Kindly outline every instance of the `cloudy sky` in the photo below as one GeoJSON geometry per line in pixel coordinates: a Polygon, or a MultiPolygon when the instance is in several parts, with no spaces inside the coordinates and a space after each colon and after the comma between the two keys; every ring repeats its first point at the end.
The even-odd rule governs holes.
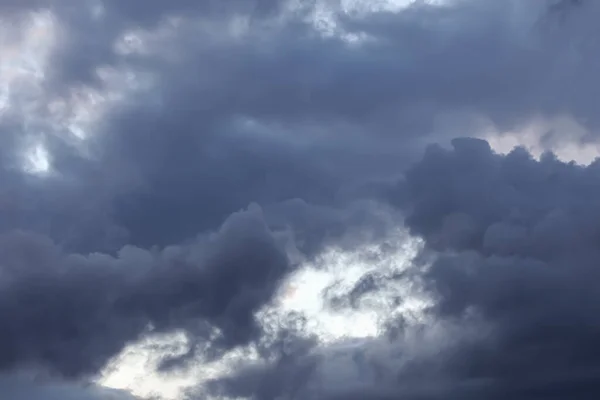
{"type": "Polygon", "coordinates": [[[600,41],[600,1],[581,0],[0,0],[0,394],[14,400],[502,400],[586,400],[600,397],[600,163],[600,113],[600,41]]]}

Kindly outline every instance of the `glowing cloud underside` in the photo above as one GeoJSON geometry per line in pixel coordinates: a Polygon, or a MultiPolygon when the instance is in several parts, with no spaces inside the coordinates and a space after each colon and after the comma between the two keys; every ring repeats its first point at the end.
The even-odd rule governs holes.
{"type": "MultiPolygon", "coordinates": [[[[377,337],[387,321],[399,314],[418,317],[426,301],[413,295],[402,282],[392,282],[372,293],[363,295],[354,307],[332,307],[330,299],[348,294],[363,279],[371,274],[391,276],[406,269],[418,250],[420,243],[399,230],[391,243],[394,252],[383,254],[379,247],[367,245],[352,252],[329,249],[313,263],[305,263],[283,283],[279,294],[258,316],[267,331],[277,330],[277,326],[268,326],[295,312],[307,319],[305,335],[315,335],[323,346],[350,340],[377,337]],[[407,299],[398,303],[395,298],[407,299]]],[[[79,146],[92,134],[99,119],[108,108],[125,100],[129,94],[152,86],[152,78],[139,71],[102,67],[97,70],[98,77],[105,83],[102,91],[83,86],[74,88],[64,97],[50,97],[43,90],[49,58],[57,39],[56,21],[49,12],[32,13],[18,41],[10,41],[6,21],[0,20],[0,118],[18,114],[28,129],[35,131],[34,138],[54,133],[79,146]]],[[[153,335],[128,347],[107,366],[98,382],[107,387],[126,390],[143,397],[155,396],[167,400],[178,400],[187,388],[227,373],[238,362],[253,357],[253,348],[238,349],[227,354],[220,360],[210,363],[197,363],[182,372],[158,373],[155,368],[164,357],[186,354],[189,344],[182,333],[168,335],[153,335]]],[[[134,53],[142,55],[151,53],[150,41],[167,40],[172,32],[169,27],[160,27],[157,32],[133,31],[124,33],[115,43],[115,52],[124,55],[134,53]]],[[[52,168],[52,156],[45,147],[43,138],[26,143],[23,156],[23,170],[33,174],[47,174],[52,168]]],[[[488,137],[497,151],[504,152],[516,144],[537,145],[542,123],[531,128],[531,135],[507,134],[501,137],[496,132],[488,137]],[[518,136],[536,138],[526,144],[510,141],[518,136]]],[[[386,1],[370,3],[355,1],[344,1],[345,10],[403,9],[414,1],[386,1]]],[[[324,34],[345,34],[336,31],[335,21],[325,8],[314,14],[315,27],[324,34]]],[[[597,155],[597,149],[586,149],[585,162],[597,155]]],[[[575,155],[569,153],[562,157],[574,159],[575,155]]],[[[348,42],[358,39],[347,36],[348,42]]]]}
{"type": "MultiPolygon", "coordinates": [[[[396,250],[384,257],[377,246],[366,245],[348,254],[332,248],[324,253],[315,264],[308,263],[302,266],[283,283],[278,296],[258,316],[267,332],[276,330],[278,326],[267,326],[282,320],[291,313],[301,314],[306,320],[304,335],[316,335],[322,345],[341,344],[351,340],[378,336],[385,323],[398,314],[418,316],[425,304],[424,300],[411,295],[411,289],[401,282],[384,287],[371,295],[367,295],[353,308],[332,308],[327,301],[331,296],[348,294],[360,280],[373,273],[390,276],[406,269],[420,247],[420,243],[416,239],[411,239],[402,231],[390,242],[396,250]],[[400,297],[408,299],[397,304],[390,300],[400,297]]],[[[154,370],[163,357],[184,354],[187,349],[186,339],[181,333],[151,337],[126,349],[106,369],[98,383],[117,389],[126,389],[139,396],[145,397],[154,395],[167,400],[178,400],[187,389],[204,381],[226,375],[235,364],[253,358],[255,353],[251,347],[232,351],[216,362],[208,363],[199,362],[181,372],[160,374],[154,370]]]]}
{"type": "Polygon", "coordinates": [[[567,116],[562,116],[551,119],[545,119],[541,118],[534,120],[518,131],[508,132],[499,132],[493,128],[489,128],[489,133],[481,135],[484,139],[488,141],[493,149],[500,154],[506,154],[518,146],[525,147],[537,160],[545,151],[551,151],[561,160],[567,162],[573,161],[582,165],[588,165],[600,156],[600,147],[597,143],[584,140],[589,136],[589,131],[571,117],[567,116]],[[561,132],[561,134],[552,135],[552,132],[561,132]]]}

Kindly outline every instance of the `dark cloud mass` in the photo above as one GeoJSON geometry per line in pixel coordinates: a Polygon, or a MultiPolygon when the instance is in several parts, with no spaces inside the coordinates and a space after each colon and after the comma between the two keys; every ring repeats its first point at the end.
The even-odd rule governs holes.
{"type": "Polygon", "coordinates": [[[6,234],[1,238],[0,251],[3,262],[0,301],[0,367],[5,369],[28,364],[47,368],[68,376],[94,373],[129,342],[138,338],[149,329],[155,331],[183,330],[198,340],[211,338],[217,328],[220,336],[213,345],[227,347],[242,344],[257,337],[260,332],[253,315],[268,299],[288,267],[287,258],[264,223],[260,209],[254,205],[248,210],[231,215],[218,232],[208,237],[201,237],[185,245],[168,247],[163,250],[146,250],[130,246],[122,249],[117,257],[96,253],[88,255],[66,254],[45,238],[25,233],[6,234]]]}
{"type": "MultiPolygon", "coordinates": [[[[507,155],[495,154],[486,141],[475,139],[455,139],[450,149],[435,145],[429,147],[421,160],[408,170],[391,200],[406,212],[406,224],[412,234],[425,239],[424,257],[433,261],[426,267],[415,264],[417,275],[404,277],[411,280],[417,277],[434,300],[424,321],[413,327],[406,326],[389,338],[369,339],[347,346],[337,345],[316,352],[287,355],[274,365],[249,367],[230,377],[212,382],[215,393],[269,400],[287,392],[295,398],[440,399],[591,399],[597,397],[600,354],[597,342],[600,326],[597,289],[600,228],[597,223],[600,169],[597,161],[586,167],[560,161],[550,152],[536,161],[525,149],[517,148],[507,155]],[[426,331],[441,329],[441,336],[430,339],[426,331]],[[354,383],[336,386],[339,381],[354,383]],[[415,342],[414,333],[423,337],[415,342]]],[[[383,284],[370,278],[368,292],[383,284]]],[[[348,295],[364,289],[362,280],[348,295]]]]}
{"type": "Polygon", "coordinates": [[[505,156],[495,154],[486,142],[473,139],[456,139],[450,151],[435,145],[429,148],[421,161],[406,173],[404,206],[410,210],[405,222],[412,232],[423,237],[430,248],[442,252],[426,272],[426,278],[437,296],[437,303],[432,311],[441,318],[477,318],[492,326],[492,335],[476,348],[464,348],[450,364],[459,377],[490,380],[489,391],[514,398],[565,398],[588,399],[598,394],[598,367],[600,352],[596,340],[599,330],[597,289],[600,228],[598,224],[599,166],[597,161],[586,167],[559,161],[550,153],[536,161],[523,149],[518,148],[505,156]]]}
{"type": "Polygon", "coordinates": [[[134,397],[124,392],[120,391],[76,384],[55,383],[41,379],[24,375],[8,375],[4,376],[0,376],[0,386],[4,397],[13,400],[35,400],[39,399],[56,400],[133,400],[134,397]]]}
{"type": "MultiPolygon", "coordinates": [[[[102,13],[93,13],[92,3],[57,2],[53,5],[59,22],[64,24],[46,83],[54,94],[94,78],[96,87],[108,85],[97,76],[97,67],[129,68],[153,75],[154,86],[133,96],[120,107],[110,110],[95,130],[100,131],[89,145],[92,157],[82,158],[77,147],[58,143],[54,136],[45,139],[53,144],[53,167],[69,179],[65,193],[18,194],[44,210],[44,224],[21,217],[12,225],[55,232],[56,240],[80,250],[114,250],[118,244],[163,245],[182,240],[200,230],[215,228],[229,213],[246,206],[250,201],[273,202],[297,197],[316,203],[330,203],[344,186],[375,177],[391,178],[409,162],[429,133],[446,135],[477,128],[473,118],[488,118],[499,126],[513,128],[538,115],[568,114],[594,128],[593,99],[597,97],[587,79],[595,74],[596,49],[585,38],[592,34],[582,13],[573,12],[557,29],[541,3],[471,1],[443,7],[415,6],[403,12],[338,18],[340,32],[369,35],[374,41],[354,46],[337,36],[320,36],[299,11],[285,17],[290,23],[275,23],[271,13],[260,13],[251,20],[244,20],[250,11],[236,3],[198,2],[195,9],[201,18],[194,24],[184,22],[164,38],[149,39],[146,53],[115,54],[114,42],[129,30],[144,27],[143,20],[163,21],[170,14],[190,16],[191,2],[148,2],[136,13],[130,12],[138,2],[106,2],[102,13]],[[59,220],[83,202],[95,202],[93,219],[87,209],[77,214],[78,231],[86,231],[82,238],[69,232],[59,220]],[[158,214],[170,216],[148,227],[158,214]],[[136,23],[124,23],[125,16],[140,18],[136,23]],[[71,204],[62,212],[65,196],[71,204]]],[[[17,120],[5,129],[15,133],[31,122],[17,120]]],[[[257,9],[277,10],[275,1],[257,9]]],[[[42,125],[33,135],[55,128],[42,125]]],[[[595,6],[587,4],[589,15],[595,15],[595,6]]],[[[52,181],[52,190],[66,186],[52,181]]]]}
{"type": "Polygon", "coordinates": [[[600,54],[597,38],[600,3],[593,1],[453,0],[382,5],[371,2],[256,0],[252,1],[132,0],[0,0],[0,397],[10,399],[127,399],[134,395],[90,384],[129,345],[163,333],[183,333],[190,343],[184,355],[161,360],[159,374],[182,370],[191,364],[222,360],[225,353],[249,346],[257,352],[215,377],[201,374],[185,400],[210,398],[281,399],[533,400],[598,398],[600,371],[598,269],[600,249],[600,161],[585,166],[546,152],[538,159],[521,146],[503,155],[497,146],[509,134],[537,150],[597,150],[600,54]],[[292,273],[312,267],[316,274],[328,272],[326,263],[350,263],[409,265],[408,269],[368,270],[345,289],[340,282],[348,272],[317,294],[326,312],[373,311],[378,303],[396,311],[377,315],[378,332],[327,340],[310,330],[314,321],[296,310],[280,317],[281,289],[292,298],[297,287],[280,286],[292,273]],[[424,304],[420,312],[400,308],[411,299],[400,286],[424,304]]]}

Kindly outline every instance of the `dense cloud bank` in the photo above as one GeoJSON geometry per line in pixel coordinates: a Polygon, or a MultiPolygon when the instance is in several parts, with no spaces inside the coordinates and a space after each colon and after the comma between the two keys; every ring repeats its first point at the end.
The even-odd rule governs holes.
{"type": "Polygon", "coordinates": [[[2,388],[2,394],[5,398],[13,400],[134,400],[133,396],[121,391],[95,387],[90,385],[82,385],[63,383],[55,383],[51,381],[30,376],[16,374],[18,375],[0,375],[0,388],[2,388]]]}
{"type": "Polygon", "coordinates": [[[117,257],[96,253],[88,255],[65,254],[45,238],[23,233],[6,234],[1,238],[2,274],[0,301],[0,367],[6,370],[16,367],[37,366],[71,377],[96,373],[129,342],[138,339],[143,333],[176,330],[183,330],[201,345],[210,339],[212,346],[225,348],[245,343],[258,337],[260,333],[253,315],[270,297],[289,266],[286,256],[265,224],[259,207],[230,216],[218,232],[183,245],[167,247],[163,250],[147,250],[129,246],[122,249],[117,257]]]}
{"type": "Polygon", "coordinates": [[[98,387],[72,384],[95,378],[126,346],[158,333],[183,333],[190,343],[186,353],[160,364],[165,372],[215,360],[242,348],[257,351],[218,378],[204,379],[187,396],[194,400],[213,395],[259,399],[580,399],[597,398],[600,349],[595,343],[599,328],[596,266],[600,260],[600,163],[578,166],[546,153],[538,160],[521,147],[503,156],[490,146],[507,132],[545,149],[595,144],[598,130],[598,1],[453,0],[381,5],[335,1],[136,1],[0,0],[0,391],[16,399],[106,399],[109,393],[98,387]],[[327,341],[308,331],[306,317],[290,311],[283,319],[276,309],[297,289],[281,286],[294,273],[310,267],[325,274],[327,264],[348,262],[387,267],[368,270],[343,291],[336,281],[317,294],[326,312],[369,312],[385,303],[377,318],[377,332],[327,341]],[[33,370],[52,376],[34,382],[19,374],[33,370]],[[412,295],[422,303],[418,313],[402,308],[412,295]],[[326,253],[352,255],[333,260],[326,253]]]}
{"type": "MultiPolygon", "coordinates": [[[[597,53],[592,40],[597,5],[590,1],[556,10],[543,1],[530,2],[452,1],[443,6],[415,5],[399,12],[341,13],[333,1],[299,8],[283,2],[101,2],[51,2],[49,8],[55,15],[44,32],[55,45],[45,62],[47,68],[40,83],[24,82],[8,92],[13,105],[5,113],[0,128],[2,176],[13,184],[1,188],[3,226],[40,231],[74,251],[113,251],[128,243],[145,246],[170,244],[216,227],[231,213],[253,202],[270,203],[297,197],[322,205],[342,200],[345,187],[359,185],[370,179],[392,179],[417,156],[423,143],[468,134],[478,135],[495,127],[505,130],[517,129],[538,118],[569,116],[590,129],[597,127],[594,105],[597,53]],[[123,96],[114,106],[90,105],[93,110],[104,110],[92,126],[78,126],[76,121],[55,115],[49,104],[86,98],[82,88],[94,88],[99,96],[123,96]],[[48,150],[53,177],[41,181],[18,173],[24,151],[40,139],[48,150]],[[335,26],[330,34],[317,29],[312,18],[317,6],[330,8],[335,26]],[[90,138],[82,142],[77,136],[84,127],[90,138]],[[166,17],[180,15],[184,18],[169,22],[166,17]],[[142,44],[127,38],[137,33],[142,44]],[[352,42],[351,37],[367,37],[361,42],[352,42]]],[[[2,2],[10,9],[43,9],[43,2],[2,2]]],[[[553,143],[569,133],[550,129],[544,140],[553,143]]]]}
{"type": "Polygon", "coordinates": [[[408,216],[405,223],[415,233],[425,238],[429,247],[442,253],[425,274],[437,297],[433,312],[440,318],[481,319],[492,327],[492,335],[480,346],[458,355],[457,370],[471,378],[489,379],[491,384],[513,398],[591,398],[597,394],[597,374],[600,353],[596,341],[600,326],[597,316],[597,287],[599,252],[598,198],[600,194],[600,171],[598,161],[586,167],[560,162],[550,153],[535,161],[524,149],[516,149],[506,156],[494,154],[486,142],[468,139],[454,141],[452,150],[444,150],[437,146],[430,147],[422,160],[406,174],[408,216]]]}
{"type": "MultiPolygon", "coordinates": [[[[276,364],[250,366],[229,377],[212,382],[211,389],[222,395],[268,399],[287,394],[295,398],[442,399],[451,398],[496,399],[508,397],[516,399],[591,399],[598,395],[598,370],[600,355],[596,339],[599,333],[597,281],[600,256],[597,245],[600,229],[597,219],[600,190],[598,161],[588,166],[561,162],[549,153],[536,160],[524,149],[518,148],[507,155],[494,154],[486,141],[475,139],[455,139],[450,149],[435,145],[429,147],[421,160],[409,169],[397,187],[392,202],[406,212],[405,222],[411,233],[424,239],[423,253],[408,274],[399,278],[414,284],[432,300],[419,321],[400,322],[394,334],[355,342],[315,348],[311,351],[284,355],[276,364]]],[[[381,287],[386,281],[372,280],[370,290],[386,295],[381,287]]]]}

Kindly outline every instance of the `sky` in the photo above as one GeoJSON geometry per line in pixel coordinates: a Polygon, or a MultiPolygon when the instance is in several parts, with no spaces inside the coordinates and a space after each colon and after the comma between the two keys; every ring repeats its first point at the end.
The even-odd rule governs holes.
{"type": "Polygon", "coordinates": [[[600,293],[597,288],[600,260],[600,87],[599,2],[591,0],[170,0],[0,0],[0,393],[13,400],[501,400],[586,400],[600,397],[600,293]]]}

